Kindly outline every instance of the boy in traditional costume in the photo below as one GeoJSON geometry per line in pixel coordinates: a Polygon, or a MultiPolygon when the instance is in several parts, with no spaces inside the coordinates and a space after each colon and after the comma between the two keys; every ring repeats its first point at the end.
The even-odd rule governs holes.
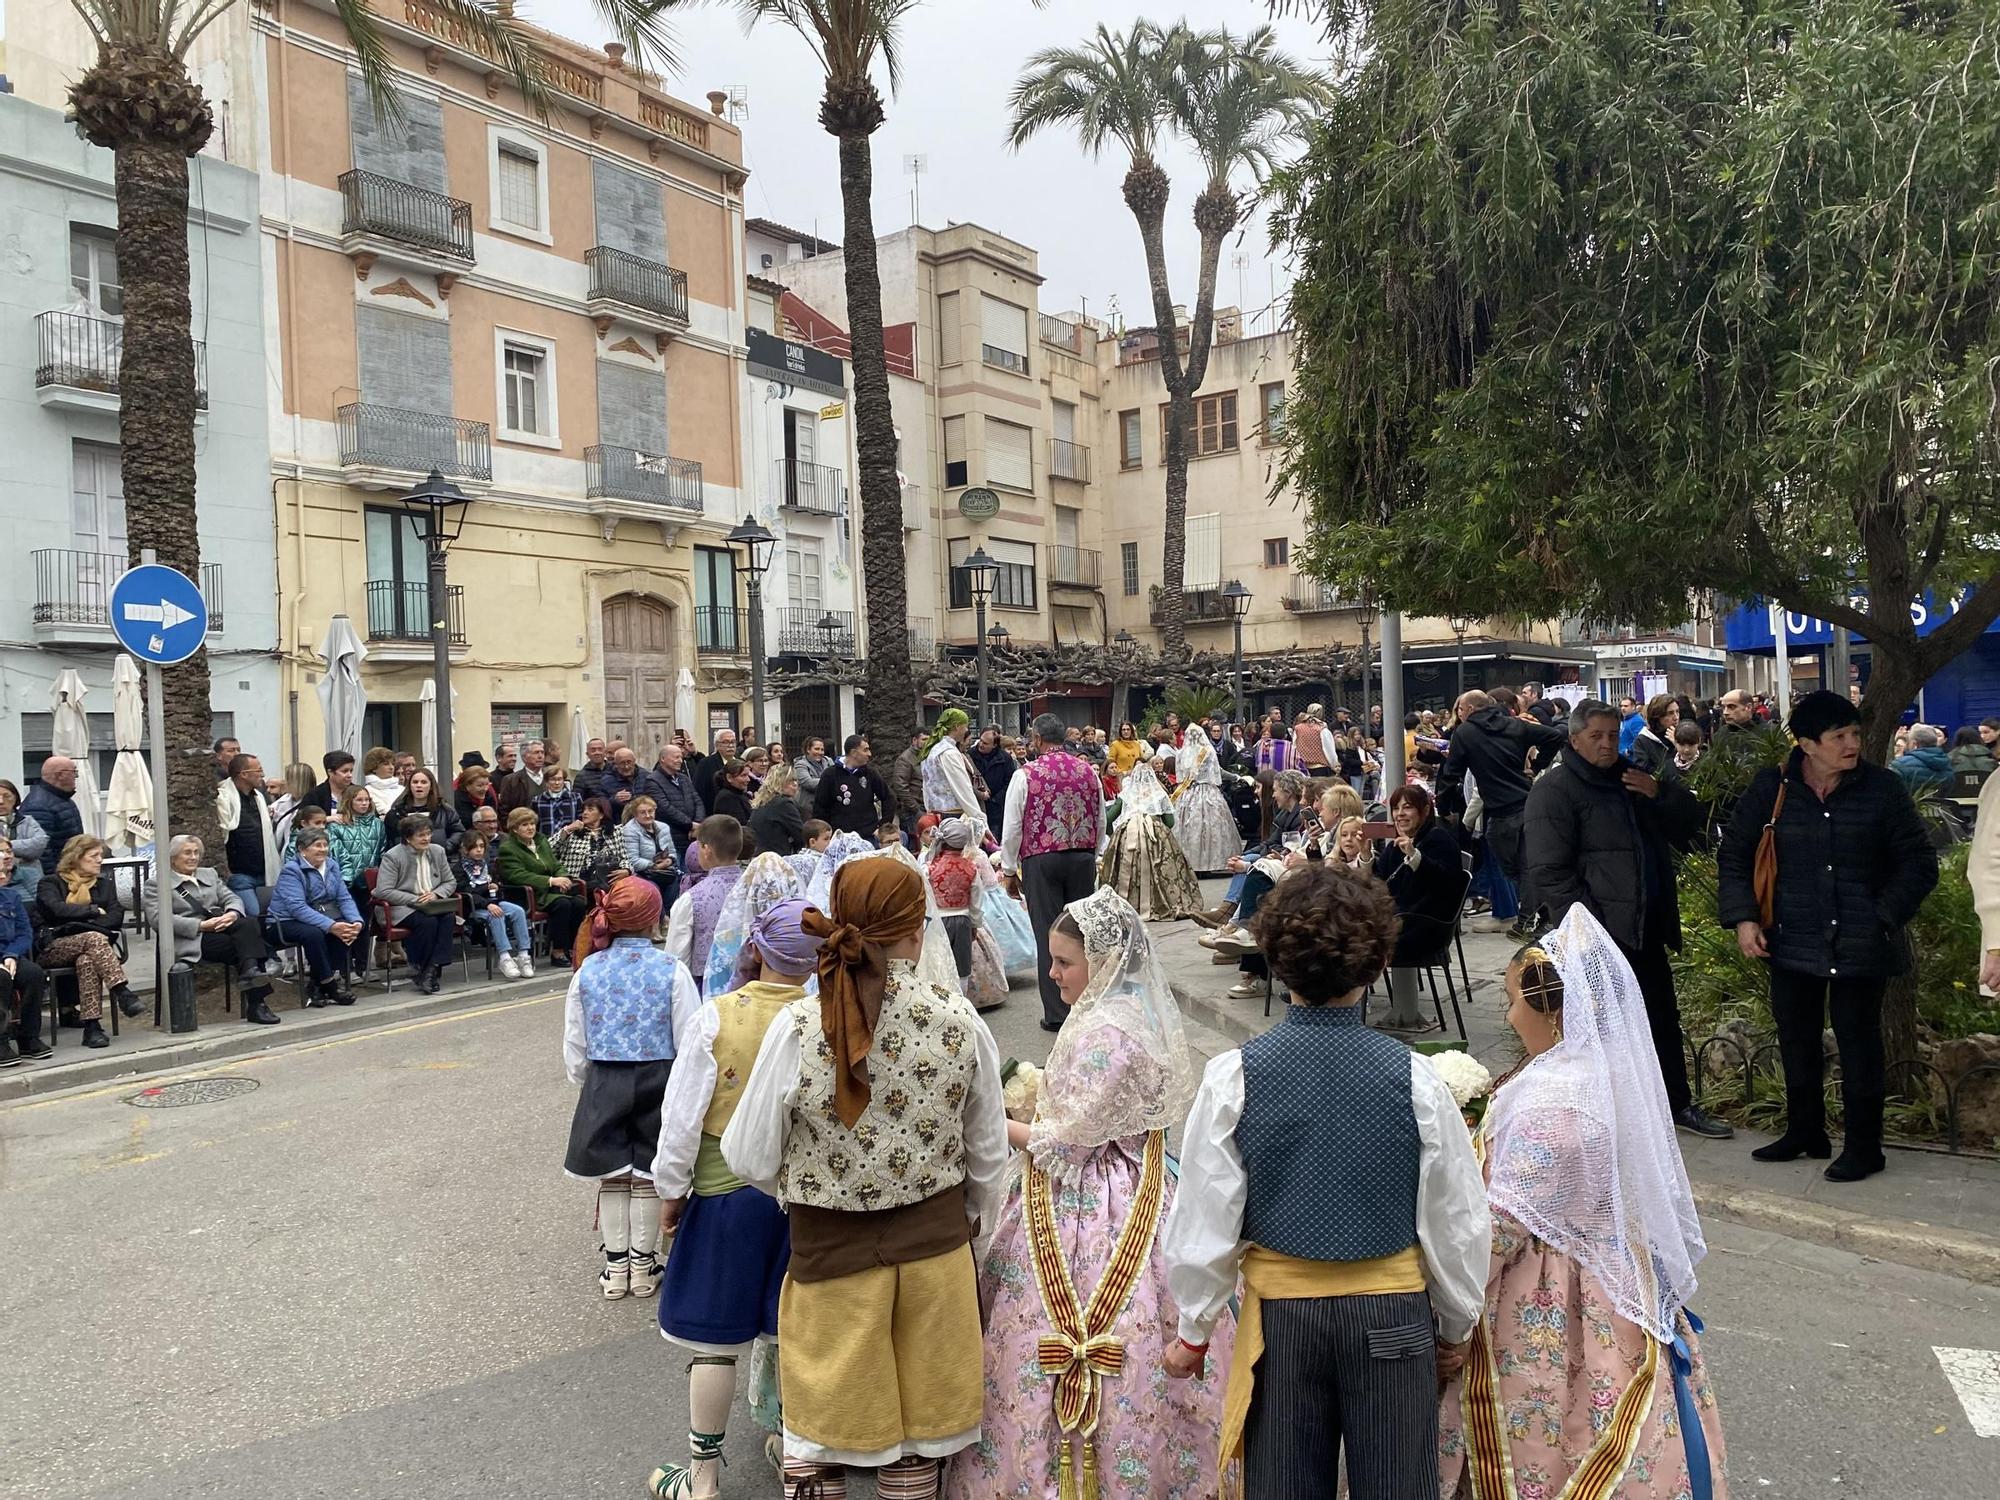
{"type": "Polygon", "coordinates": [[[993,1220],[1008,1154],[999,1059],[994,1041],[968,1000],[951,988],[923,983],[915,973],[927,914],[923,881],[898,859],[854,859],[833,876],[831,917],[811,910],[802,925],[825,940],[818,959],[819,998],[795,1003],[770,1027],[720,1146],[729,1171],[788,1207],[793,1250],[778,1310],[787,1500],[845,1500],[845,1466],[876,1467],[883,1500],[930,1500],[938,1494],[938,1461],[978,1440],[983,1402],[982,1340],[972,1242],[993,1220]]]}
{"type": "Polygon", "coordinates": [[[680,960],[699,981],[707,970],[709,950],[724,907],[744,872],[738,863],[744,839],[743,825],[734,816],[710,813],[700,824],[695,847],[704,875],[697,885],[684,882],[683,892],[671,910],[665,942],[666,951],[680,960]]]}

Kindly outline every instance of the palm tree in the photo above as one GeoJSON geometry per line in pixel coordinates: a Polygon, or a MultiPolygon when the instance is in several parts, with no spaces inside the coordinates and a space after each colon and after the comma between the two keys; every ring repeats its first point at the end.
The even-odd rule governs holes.
{"type": "MultiPolygon", "coordinates": [[[[189,48],[239,0],[71,0],[97,43],[97,58],[70,89],[71,113],[83,137],[115,152],[116,252],[125,294],[119,374],[121,463],[131,561],[150,546],[160,562],[200,579],[193,430],[196,409],[188,251],[189,157],[202,151],[213,129],[209,104],[185,67],[189,48]]],[[[211,719],[208,665],[202,652],[163,672],[163,710],[169,746],[168,791],[176,826],[198,834],[213,858],[221,858],[208,746],[211,719]]],[[[551,103],[540,57],[512,21],[512,0],[435,0],[436,7],[478,41],[518,85],[527,106],[546,115],[551,103]]],[[[336,9],[377,109],[385,118],[400,118],[391,62],[379,23],[364,0],[336,0],[336,9]]],[[[636,66],[672,61],[660,13],[672,0],[592,0],[600,16],[624,43],[636,66]]]]}
{"type": "Polygon", "coordinates": [[[1029,58],[1011,96],[1010,144],[1017,148],[1042,130],[1067,125],[1093,157],[1114,142],[1130,157],[1122,194],[1139,227],[1146,258],[1163,375],[1167,393],[1162,609],[1164,654],[1171,660],[1186,655],[1184,590],[1188,436],[1211,345],[1214,293],[1221,246],[1254,201],[1232,182],[1246,168],[1258,183],[1270,175],[1279,145],[1302,128],[1327,92],[1325,83],[1280,49],[1268,25],[1239,39],[1225,29],[1196,34],[1182,22],[1166,28],[1144,19],[1122,34],[1101,26],[1082,46],[1046,49],[1029,58]],[[1192,210],[1200,240],[1197,297],[1183,360],[1164,246],[1164,221],[1172,184],[1157,158],[1158,144],[1168,131],[1190,141],[1208,176],[1192,210]]]}

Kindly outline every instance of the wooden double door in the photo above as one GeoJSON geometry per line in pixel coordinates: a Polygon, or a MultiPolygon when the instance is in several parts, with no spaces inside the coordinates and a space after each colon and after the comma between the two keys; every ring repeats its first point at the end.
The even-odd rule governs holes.
{"type": "Polygon", "coordinates": [[[605,737],[621,739],[634,749],[642,766],[650,764],[659,747],[671,736],[676,665],[673,634],[674,612],[664,602],[650,596],[629,594],[608,599],[602,607],[605,737]]]}

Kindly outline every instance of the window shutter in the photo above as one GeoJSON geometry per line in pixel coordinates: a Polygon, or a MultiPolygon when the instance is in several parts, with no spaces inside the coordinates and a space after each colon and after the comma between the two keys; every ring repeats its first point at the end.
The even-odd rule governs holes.
{"type": "Polygon", "coordinates": [[[1027,315],[1025,309],[981,294],[981,323],[983,344],[1015,357],[1025,366],[1027,351],[1027,315]]]}
{"type": "Polygon", "coordinates": [[[541,230],[539,177],[541,161],[526,149],[504,141],[498,146],[498,172],[499,216],[508,223],[535,230],[541,230]]]}
{"type": "Polygon", "coordinates": [[[956,366],[962,361],[962,335],[959,294],[952,292],[939,295],[937,299],[939,343],[939,362],[941,366],[956,366]]]}
{"type": "Polygon", "coordinates": [[[1221,513],[1206,513],[1186,517],[1186,543],[1183,587],[1185,591],[1211,591],[1220,588],[1220,549],[1221,513]]]}
{"type": "Polygon", "coordinates": [[[1074,404],[1056,400],[1053,404],[1053,435],[1059,441],[1073,444],[1076,440],[1075,426],[1076,410],[1074,404]]]}
{"type": "Polygon", "coordinates": [[[948,488],[956,488],[968,483],[966,443],[966,419],[962,415],[944,418],[944,439],[945,483],[948,488]]]}
{"type": "Polygon", "coordinates": [[[986,449],[986,477],[989,483],[1025,490],[1033,490],[1033,471],[1031,447],[1031,432],[1029,428],[988,418],[985,427],[986,449]]]}

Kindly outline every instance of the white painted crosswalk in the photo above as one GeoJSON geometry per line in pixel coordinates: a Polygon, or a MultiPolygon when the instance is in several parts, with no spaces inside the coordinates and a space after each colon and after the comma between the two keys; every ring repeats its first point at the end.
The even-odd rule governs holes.
{"type": "Polygon", "coordinates": [[[1962,1407],[1975,1434],[1984,1438],[2000,1438],[2000,1351],[1934,1346],[1934,1352],[1962,1407]]]}

